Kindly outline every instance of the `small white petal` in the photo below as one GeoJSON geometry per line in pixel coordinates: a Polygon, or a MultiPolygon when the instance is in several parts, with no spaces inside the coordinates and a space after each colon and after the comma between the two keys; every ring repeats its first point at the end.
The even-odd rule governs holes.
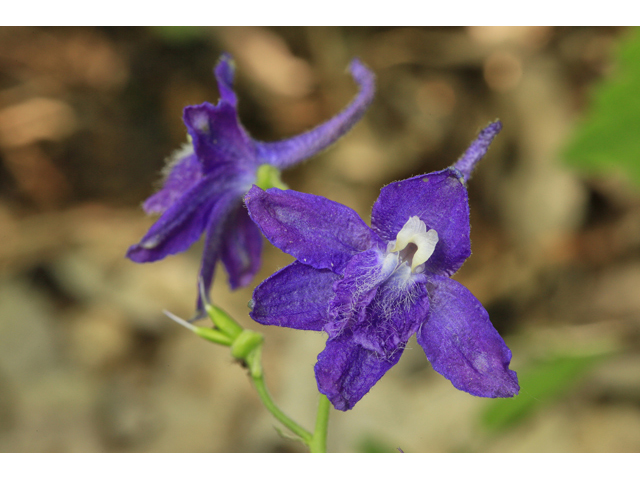
{"type": "Polygon", "coordinates": [[[411,268],[413,271],[419,266],[425,263],[430,258],[434,251],[439,239],[436,231],[432,229],[424,233],[417,234],[412,237],[412,242],[417,246],[417,250],[413,256],[411,268]]]}
{"type": "Polygon", "coordinates": [[[430,258],[434,251],[439,239],[437,232],[431,228],[428,232],[425,223],[416,216],[409,217],[409,219],[398,233],[395,241],[389,241],[387,248],[388,253],[401,251],[409,245],[409,243],[413,243],[417,248],[413,256],[411,264],[411,272],[415,271],[417,267],[423,264],[430,258]]]}
{"type": "Polygon", "coordinates": [[[426,225],[416,216],[412,216],[397,234],[396,240],[390,252],[395,252],[404,249],[409,243],[413,242],[414,235],[426,232],[426,225]]]}

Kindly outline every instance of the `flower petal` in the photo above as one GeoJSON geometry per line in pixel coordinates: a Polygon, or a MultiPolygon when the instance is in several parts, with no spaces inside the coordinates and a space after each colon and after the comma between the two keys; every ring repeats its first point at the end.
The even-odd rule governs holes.
{"type": "Polygon", "coordinates": [[[219,93],[222,101],[228,103],[233,107],[237,107],[237,98],[233,88],[233,82],[235,70],[235,63],[229,53],[223,53],[220,58],[215,68],[214,73],[217,80],[219,93]]]}
{"type": "Polygon", "coordinates": [[[251,220],[244,205],[240,202],[234,211],[230,212],[222,241],[221,258],[229,275],[229,282],[232,289],[244,287],[250,283],[260,267],[260,259],[263,240],[259,229],[251,220]]]}
{"type": "Polygon", "coordinates": [[[250,315],[253,320],[264,325],[273,325],[297,329],[321,331],[328,318],[327,309],[330,301],[334,294],[332,286],[339,276],[326,269],[319,270],[296,261],[275,273],[260,284],[255,290],[252,298],[250,315]]]}
{"type": "Polygon", "coordinates": [[[238,172],[255,176],[255,169],[258,164],[255,148],[251,139],[240,124],[235,107],[225,101],[221,101],[215,106],[207,102],[199,105],[184,107],[183,120],[192,139],[195,152],[202,165],[205,174],[211,174],[221,166],[235,166],[238,172]]]}
{"type": "Polygon", "coordinates": [[[485,309],[469,290],[454,280],[444,277],[432,276],[427,284],[431,301],[429,317],[418,332],[417,339],[435,370],[449,380],[458,389],[480,397],[512,397],[518,393],[519,389],[516,372],[508,369],[512,354],[499,334],[492,325],[485,309]]]}
{"type": "Polygon", "coordinates": [[[269,143],[255,141],[259,156],[265,162],[282,169],[287,168],[321,151],[336,141],[351,129],[364,114],[372,101],[375,93],[375,78],[372,72],[358,59],[354,59],[350,65],[351,74],[360,87],[360,91],[354,100],[341,112],[326,122],[307,132],[287,140],[269,143]]]}
{"type": "Polygon", "coordinates": [[[412,216],[417,216],[426,224],[427,230],[434,229],[438,235],[438,242],[432,255],[425,264],[425,271],[450,276],[458,270],[471,253],[468,197],[466,188],[461,182],[461,177],[456,170],[450,168],[441,171],[415,177],[392,183],[384,187],[372,210],[372,228],[386,242],[395,241],[398,233],[412,216]]]}
{"type": "Polygon", "coordinates": [[[217,200],[210,210],[207,222],[206,231],[198,282],[199,289],[196,315],[194,319],[204,315],[204,301],[210,303],[209,293],[212,285],[215,268],[217,262],[220,257],[224,239],[226,235],[229,222],[234,220],[230,216],[242,202],[241,198],[241,194],[234,190],[228,190],[219,196],[217,200]],[[202,292],[207,298],[202,298],[202,292]]]}
{"type": "Polygon", "coordinates": [[[213,182],[203,179],[190,189],[159,217],[139,243],[130,247],[126,256],[136,262],[150,262],[159,260],[171,254],[179,253],[187,249],[199,239],[209,220],[211,210],[221,196],[215,192],[220,182],[213,182]]]}
{"type": "Polygon", "coordinates": [[[249,214],[272,244],[283,251],[295,257],[302,263],[307,264],[319,269],[327,268],[338,274],[353,255],[370,248],[378,242],[377,237],[352,209],[322,197],[289,190],[285,191],[274,188],[264,191],[254,185],[245,197],[245,202],[249,210],[249,214]]]}
{"type": "Polygon", "coordinates": [[[375,249],[371,249],[354,255],[344,268],[342,276],[334,285],[335,296],[331,300],[329,307],[330,319],[324,327],[330,338],[338,336],[346,330],[350,331],[358,324],[365,321],[366,310],[376,294],[381,283],[389,277],[397,263],[385,266],[381,252],[375,249]]]}
{"type": "Polygon", "coordinates": [[[455,164],[454,166],[463,176],[466,183],[468,181],[475,166],[483,157],[487,152],[490,145],[495,137],[502,130],[502,124],[499,120],[490,124],[480,132],[476,140],[474,140],[470,146],[455,164]]]}
{"type": "MultiPolygon", "coordinates": [[[[380,286],[371,302],[367,308],[364,320],[353,328],[353,337],[355,342],[368,349],[376,351],[380,355],[389,358],[399,350],[403,350],[407,342],[418,330],[427,317],[429,310],[429,299],[425,285],[410,278],[399,278],[395,275],[380,286]]],[[[408,265],[400,268],[405,268],[410,271],[408,265]]]]}
{"type": "Polygon", "coordinates": [[[156,213],[162,213],[172,205],[192,187],[202,179],[202,167],[195,155],[192,145],[188,144],[173,154],[169,162],[165,168],[167,172],[163,187],[156,193],[147,199],[143,204],[143,208],[147,214],[156,213]]]}
{"type": "Polygon", "coordinates": [[[399,350],[390,357],[385,357],[354,342],[350,334],[345,334],[327,341],[325,349],[319,354],[317,363],[314,368],[319,391],[327,396],[335,408],[343,411],[350,410],[400,358],[403,350],[399,350]]]}

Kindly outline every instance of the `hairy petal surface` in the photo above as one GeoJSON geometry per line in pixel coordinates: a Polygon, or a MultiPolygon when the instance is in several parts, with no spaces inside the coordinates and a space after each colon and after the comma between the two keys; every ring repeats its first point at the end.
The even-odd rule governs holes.
{"type": "Polygon", "coordinates": [[[397,279],[395,275],[380,286],[368,307],[363,320],[353,328],[353,337],[355,342],[368,349],[376,351],[379,355],[391,358],[396,352],[404,349],[408,340],[414,335],[427,317],[429,310],[429,300],[425,284],[409,279],[397,279]]]}
{"type": "Polygon", "coordinates": [[[432,255],[425,264],[426,271],[437,274],[451,275],[459,269],[471,253],[468,196],[459,174],[456,170],[450,168],[441,171],[415,177],[392,183],[384,187],[372,210],[372,228],[386,242],[395,240],[398,233],[412,216],[418,216],[428,229],[434,229],[438,235],[438,242],[432,255]]]}
{"type": "Polygon", "coordinates": [[[466,183],[469,180],[472,172],[476,165],[483,157],[487,152],[490,145],[495,137],[502,130],[502,124],[499,120],[490,124],[480,132],[476,140],[474,140],[470,146],[455,164],[454,166],[462,175],[466,183]]]}
{"type": "Polygon", "coordinates": [[[202,167],[196,156],[191,145],[186,145],[182,149],[175,152],[171,159],[165,168],[166,176],[163,186],[159,191],[147,199],[143,204],[143,208],[147,214],[156,213],[162,213],[172,205],[192,187],[202,179],[202,167]]]}
{"type": "Polygon", "coordinates": [[[264,325],[273,325],[297,329],[321,331],[328,318],[327,308],[334,294],[332,285],[340,276],[326,269],[319,270],[296,261],[266,279],[255,289],[251,304],[252,308],[250,315],[253,320],[264,325]]]}
{"type": "Polygon", "coordinates": [[[251,220],[244,205],[240,202],[230,213],[225,226],[225,232],[222,240],[221,257],[229,276],[229,282],[232,289],[244,287],[249,284],[260,267],[260,261],[263,240],[259,229],[251,220]]]}
{"type": "Polygon", "coordinates": [[[367,307],[373,299],[381,283],[390,275],[391,271],[385,271],[381,252],[371,249],[353,256],[344,269],[342,277],[332,286],[335,294],[329,305],[329,320],[324,329],[329,335],[329,339],[335,337],[352,328],[357,324],[363,322],[367,307]]]}
{"type": "Polygon", "coordinates": [[[300,262],[320,269],[325,268],[329,269],[339,274],[352,256],[371,247],[379,242],[377,237],[352,209],[322,197],[289,190],[285,191],[273,188],[265,191],[254,185],[246,196],[245,201],[251,217],[272,244],[283,251],[297,258],[300,262]]]}
{"type": "Polygon", "coordinates": [[[375,78],[372,72],[358,59],[354,59],[350,65],[350,72],[360,88],[358,95],[344,110],[326,122],[307,132],[287,140],[269,143],[263,142],[255,142],[259,157],[265,162],[282,169],[287,168],[309,157],[318,153],[335,142],[352,128],[361,118],[373,100],[375,89],[375,78]]]}
{"type": "Polygon", "coordinates": [[[382,356],[375,351],[365,348],[354,342],[351,334],[347,333],[328,340],[325,349],[318,355],[318,361],[315,366],[315,373],[319,391],[327,396],[335,408],[342,411],[350,410],[373,386],[388,370],[398,362],[403,350],[399,350],[389,357],[382,356]]]}
{"type": "Polygon", "coordinates": [[[449,278],[432,276],[427,283],[431,302],[429,317],[418,332],[417,339],[435,370],[449,380],[458,389],[480,397],[510,397],[518,394],[519,388],[516,373],[508,368],[511,358],[511,352],[491,323],[487,312],[469,290],[459,283],[449,278]]]}
{"type": "Polygon", "coordinates": [[[221,166],[234,165],[239,174],[254,174],[258,163],[253,141],[240,125],[235,107],[224,101],[220,101],[216,107],[208,102],[199,105],[189,106],[184,109],[183,120],[192,139],[195,152],[202,165],[205,174],[212,174],[221,166]]]}

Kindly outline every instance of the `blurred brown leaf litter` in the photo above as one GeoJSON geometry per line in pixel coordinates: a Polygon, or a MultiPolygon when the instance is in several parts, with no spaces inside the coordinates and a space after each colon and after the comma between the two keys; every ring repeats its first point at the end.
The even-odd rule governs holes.
{"type": "MultiPolygon", "coordinates": [[[[514,353],[513,368],[543,381],[559,372],[553,359],[596,355],[600,359],[582,370],[574,382],[558,377],[554,395],[537,397],[536,383],[524,384],[520,395],[536,408],[495,430],[482,425],[483,413],[495,403],[459,392],[431,369],[417,343],[351,413],[331,412],[329,451],[390,451],[423,452],[476,451],[631,452],[640,450],[640,193],[620,176],[586,176],[563,164],[562,150],[589,102],[593,86],[615,73],[614,48],[627,31],[620,28],[483,27],[461,28],[199,28],[163,27],[159,28],[0,28],[0,452],[121,451],[290,452],[302,447],[278,435],[244,375],[225,350],[206,343],[175,326],[162,315],[163,308],[187,318],[193,310],[199,249],[152,264],[138,265],[125,260],[124,253],[152,224],[138,206],[158,185],[164,159],[186,139],[180,112],[185,105],[218,100],[212,68],[221,52],[228,51],[236,58],[241,120],[256,139],[275,139],[299,133],[332,116],[348,102],[356,89],[345,70],[350,59],[358,55],[377,75],[377,99],[358,126],[333,148],[284,175],[291,188],[327,197],[353,207],[366,220],[380,188],[389,182],[451,165],[486,123],[500,117],[505,127],[470,183],[473,255],[456,278],[481,300],[514,353]]],[[[252,326],[246,307],[252,289],[230,292],[220,271],[213,290],[214,301],[245,325],[264,332],[266,380],[282,408],[299,421],[311,426],[317,399],[312,367],[324,341],[321,334],[252,326]]],[[[287,256],[268,245],[258,281],[289,262],[287,256]]]]}

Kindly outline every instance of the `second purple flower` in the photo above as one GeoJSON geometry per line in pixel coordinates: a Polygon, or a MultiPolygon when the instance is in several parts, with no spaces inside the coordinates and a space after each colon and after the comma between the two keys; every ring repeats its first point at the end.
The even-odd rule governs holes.
{"type": "MultiPolygon", "coordinates": [[[[227,270],[231,288],[245,287],[252,279],[260,266],[262,239],[259,230],[250,219],[243,204],[243,197],[262,173],[270,174],[290,167],[319,152],[344,135],[364,114],[374,96],[374,76],[359,60],[353,60],[349,70],[360,88],[358,95],[342,112],[310,131],[286,140],[275,142],[263,142],[252,139],[241,125],[237,112],[237,98],[232,88],[234,69],[231,57],[225,53],[214,70],[221,98],[217,105],[206,103],[185,108],[183,118],[192,143],[175,154],[162,189],[144,202],[143,207],[147,213],[161,213],[160,217],[139,242],[128,249],[127,257],[136,262],[151,262],[185,251],[205,233],[205,241],[199,276],[202,282],[201,291],[208,295],[212,283],[215,266],[220,259],[227,270]]],[[[203,299],[198,295],[197,316],[203,312],[203,299]]]]}

